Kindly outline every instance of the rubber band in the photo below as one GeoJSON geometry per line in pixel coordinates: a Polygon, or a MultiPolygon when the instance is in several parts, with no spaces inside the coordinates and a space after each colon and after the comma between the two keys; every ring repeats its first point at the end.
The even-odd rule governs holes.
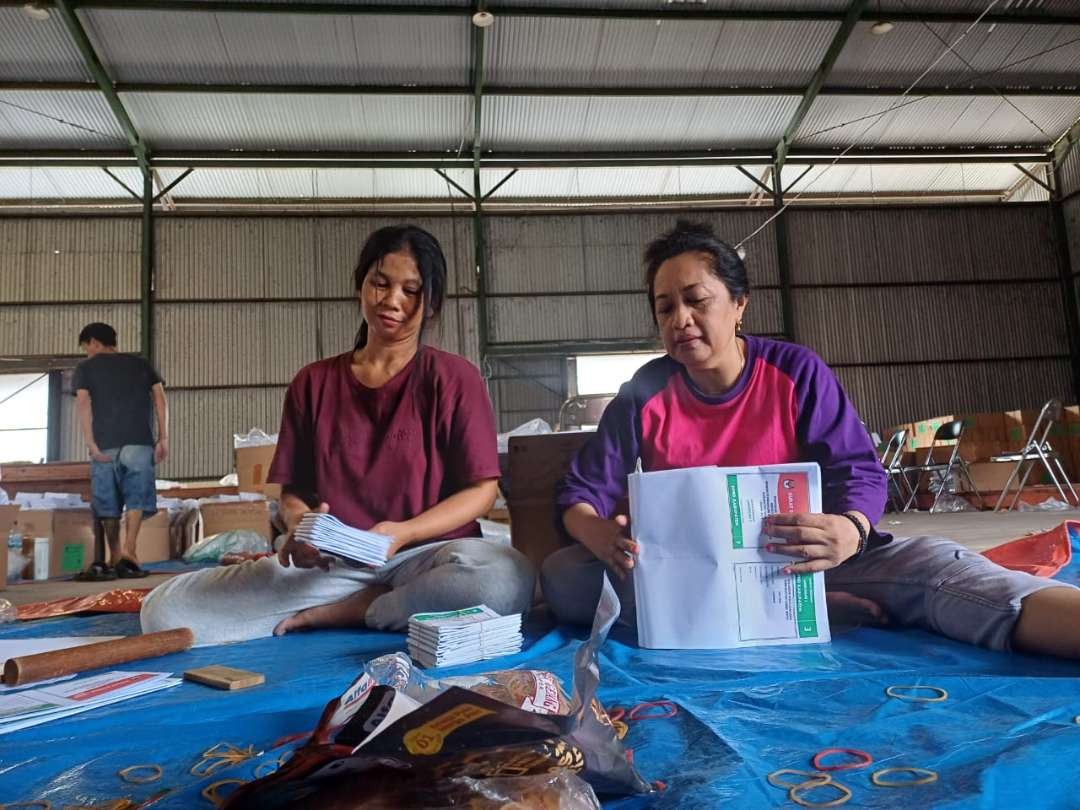
{"type": "Polygon", "coordinates": [[[938,773],[928,769],[913,767],[891,767],[876,771],[870,776],[873,784],[883,787],[908,787],[929,784],[937,781],[939,777],[938,773]],[[883,780],[883,776],[893,773],[925,774],[920,778],[916,779],[892,781],[883,780]]]}
{"type": "Polygon", "coordinates": [[[898,685],[889,687],[884,691],[887,696],[911,702],[920,702],[931,703],[944,701],[949,697],[949,693],[943,688],[935,686],[923,685],[898,685]],[[896,690],[930,690],[939,694],[933,697],[924,697],[896,690]]]}
{"type": "Polygon", "coordinates": [[[630,721],[637,721],[667,719],[676,716],[678,710],[676,705],[671,701],[666,700],[639,703],[631,709],[627,718],[630,721]],[[650,714],[643,713],[656,708],[664,709],[664,713],[650,714]]]}
{"type": "Polygon", "coordinates": [[[204,788],[201,793],[202,797],[208,801],[216,807],[220,807],[228,797],[219,796],[220,787],[230,784],[242,785],[247,783],[245,780],[233,778],[216,781],[204,788]]]}
{"type": "Polygon", "coordinates": [[[613,725],[614,724],[625,719],[626,710],[622,708],[614,708],[607,714],[613,725]]]}
{"type": "Polygon", "coordinates": [[[779,769],[767,775],[768,782],[773,786],[784,789],[788,789],[800,787],[825,785],[832,781],[832,777],[827,773],[822,773],[792,769],[779,769]],[[809,777],[798,783],[784,781],[780,777],[788,774],[809,777]]]}
{"type": "Polygon", "coordinates": [[[152,764],[141,764],[129,766],[117,772],[117,774],[122,780],[131,784],[146,784],[158,781],[162,778],[163,770],[160,765],[152,764]],[[154,772],[149,775],[139,776],[132,773],[141,770],[149,770],[154,772]]]}
{"type": "Polygon", "coordinates": [[[848,802],[852,796],[852,791],[842,784],[834,781],[830,781],[826,783],[792,787],[788,792],[788,798],[801,806],[811,808],[822,808],[838,806],[848,802]],[[833,788],[842,794],[837,798],[826,802],[812,802],[802,797],[801,793],[824,788],[833,788]]]}
{"type": "Polygon", "coordinates": [[[259,755],[254,750],[254,745],[249,745],[246,749],[241,749],[227,742],[220,742],[203,752],[202,758],[190,770],[191,774],[201,778],[212,775],[218,771],[231,766],[245,762],[259,755]]]}
{"type": "Polygon", "coordinates": [[[859,769],[869,766],[873,761],[872,755],[862,750],[846,748],[827,748],[815,754],[811,761],[812,767],[819,771],[827,772],[859,769]],[[853,762],[843,762],[832,765],[823,765],[819,763],[822,758],[837,754],[844,754],[859,758],[853,762]]]}
{"type": "Polygon", "coordinates": [[[280,756],[275,760],[268,760],[256,766],[254,770],[254,775],[256,779],[260,779],[275,773],[283,767],[289,756],[288,751],[280,756]],[[273,770],[267,772],[263,772],[267,766],[273,766],[273,770]]]}

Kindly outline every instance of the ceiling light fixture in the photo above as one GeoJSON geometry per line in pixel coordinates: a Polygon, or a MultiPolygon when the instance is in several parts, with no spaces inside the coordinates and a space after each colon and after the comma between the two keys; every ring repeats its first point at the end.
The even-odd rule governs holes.
{"type": "Polygon", "coordinates": [[[472,15],[472,22],[476,27],[484,29],[489,27],[494,24],[495,19],[492,13],[485,11],[479,11],[472,15]]]}
{"type": "Polygon", "coordinates": [[[892,22],[886,21],[879,21],[870,26],[870,32],[877,36],[881,36],[887,34],[893,30],[895,26],[892,22]]]}

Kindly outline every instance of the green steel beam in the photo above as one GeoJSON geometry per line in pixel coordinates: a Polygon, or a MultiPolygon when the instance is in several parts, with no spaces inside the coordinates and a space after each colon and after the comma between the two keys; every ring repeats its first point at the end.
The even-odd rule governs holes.
{"type": "Polygon", "coordinates": [[[852,0],[843,19],[832,40],[820,65],[812,78],[775,151],[777,172],[781,169],[786,161],[792,142],[821,90],[867,5],[870,0],[852,0]]]}
{"type": "Polygon", "coordinates": [[[154,260],[153,185],[152,172],[146,171],[143,175],[141,250],[140,296],[141,354],[149,362],[154,363],[154,260]]]}
{"type": "Polygon", "coordinates": [[[74,0],[55,0],[55,7],[58,11],[88,70],[98,88],[105,98],[140,166],[144,173],[149,173],[149,152],[122,103],[75,12],[74,0]]]}
{"type": "MultiPolygon", "coordinates": [[[[485,370],[489,335],[487,296],[487,279],[488,273],[486,227],[483,211],[483,196],[481,184],[482,144],[482,104],[484,89],[485,47],[485,29],[473,24],[472,31],[473,65],[472,70],[473,102],[473,124],[472,139],[474,224],[474,260],[476,264],[476,285],[478,328],[478,351],[481,371],[485,370]]],[[[486,0],[475,0],[474,14],[486,11],[486,0]]]]}
{"type": "MultiPolygon", "coordinates": [[[[412,5],[381,4],[366,5],[324,2],[217,0],[67,0],[74,6],[87,9],[142,10],[221,13],[319,15],[470,16],[473,8],[432,4],[412,5]]],[[[488,7],[498,17],[519,17],[654,21],[661,20],[715,21],[840,22],[846,16],[840,11],[710,9],[702,7],[626,8],[567,6],[548,6],[488,7]]],[[[986,25],[1080,25],[1080,15],[1027,12],[992,12],[981,19],[986,25]]],[[[980,17],[976,11],[893,11],[880,13],[879,17],[892,22],[911,23],[970,24],[980,17]]],[[[22,7],[26,0],[0,0],[0,7],[22,7]]],[[[52,5],[48,0],[43,0],[42,5],[52,5]]]]}
{"type": "MultiPolygon", "coordinates": [[[[393,168],[472,169],[475,160],[441,152],[415,153],[380,153],[320,151],[191,151],[161,150],[153,153],[152,168],[393,168]]],[[[775,158],[763,149],[750,148],[712,151],[540,152],[482,152],[480,168],[497,169],[668,166],[752,166],[771,165],[775,158]]],[[[951,146],[913,148],[908,146],[855,149],[841,156],[838,149],[799,149],[789,152],[787,163],[802,165],[840,164],[845,165],[890,165],[962,163],[1049,163],[1051,158],[1043,145],[970,148],[951,146]]],[[[0,149],[0,167],[130,167],[138,165],[130,153],[114,150],[24,150],[0,149]]]]}
{"type": "MultiPolygon", "coordinates": [[[[177,83],[117,82],[112,86],[117,93],[172,94],[337,95],[426,96],[430,95],[473,96],[474,88],[463,85],[366,85],[332,84],[221,83],[177,83]]],[[[806,87],[740,86],[649,87],[537,86],[484,86],[484,96],[535,97],[597,97],[626,98],[715,97],[785,97],[806,95],[806,87]]],[[[1073,97],[1080,96],[1080,85],[1070,83],[1057,86],[1014,87],[970,86],[964,85],[921,87],[913,95],[917,97],[1073,97]]],[[[0,91],[41,92],[97,92],[101,89],[94,83],[70,81],[0,80],[0,91]]],[[[823,86],[817,96],[856,97],[892,97],[902,95],[907,88],[887,87],[823,86]]]]}

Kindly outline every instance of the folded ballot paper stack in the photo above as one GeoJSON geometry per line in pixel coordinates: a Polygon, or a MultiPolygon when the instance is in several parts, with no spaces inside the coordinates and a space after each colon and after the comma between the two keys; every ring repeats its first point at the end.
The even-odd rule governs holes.
{"type": "Polygon", "coordinates": [[[331,515],[320,513],[307,513],[302,518],[295,531],[294,536],[297,541],[309,543],[321,551],[355,563],[375,567],[381,566],[386,562],[388,548],[393,539],[388,536],[354,528],[345,524],[331,515]]]}
{"type": "Polygon", "coordinates": [[[520,652],[522,646],[521,613],[502,617],[485,605],[481,605],[454,611],[415,614],[409,619],[408,646],[410,656],[423,667],[438,667],[458,665],[520,652]]]}

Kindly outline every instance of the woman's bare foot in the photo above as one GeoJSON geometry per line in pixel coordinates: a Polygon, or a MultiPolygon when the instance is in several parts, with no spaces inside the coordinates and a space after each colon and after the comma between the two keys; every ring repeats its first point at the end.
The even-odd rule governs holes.
{"type": "Polygon", "coordinates": [[[387,585],[371,585],[338,602],[314,607],[300,611],[292,616],[282,620],[275,628],[273,632],[276,637],[293,631],[335,627],[364,627],[367,610],[375,599],[391,590],[387,585]]]}
{"type": "Polygon", "coordinates": [[[828,612],[830,624],[836,625],[855,626],[859,625],[882,626],[888,625],[889,621],[888,616],[876,602],[841,591],[828,591],[826,595],[828,612]]]}

